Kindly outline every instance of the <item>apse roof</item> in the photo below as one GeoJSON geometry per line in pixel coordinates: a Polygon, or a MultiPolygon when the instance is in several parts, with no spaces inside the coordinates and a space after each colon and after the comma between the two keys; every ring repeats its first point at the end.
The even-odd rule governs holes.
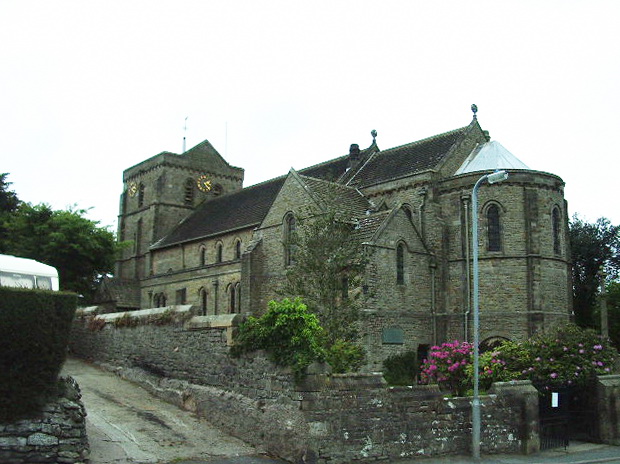
{"type": "Polygon", "coordinates": [[[497,141],[490,141],[476,147],[456,172],[455,175],[463,174],[480,171],[504,169],[523,169],[527,170],[531,169],[512,154],[497,141]]]}

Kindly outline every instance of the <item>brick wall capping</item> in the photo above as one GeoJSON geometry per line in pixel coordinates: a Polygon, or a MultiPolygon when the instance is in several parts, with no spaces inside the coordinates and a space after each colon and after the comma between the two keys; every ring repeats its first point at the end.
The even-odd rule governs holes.
{"type": "Polygon", "coordinates": [[[597,379],[600,384],[607,386],[620,386],[620,374],[615,374],[611,375],[601,375],[597,376],[597,379]]]}
{"type": "Polygon", "coordinates": [[[189,330],[197,330],[215,328],[226,328],[237,327],[245,318],[245,316],[241,314],[222,314],[218,315],[194,316],[186,323],[185,328],[189,330]]]}
{"type": "Polygon", "coordinates": [[[165,307],[151,308],[127,312],[118,312],[98,315],[97,317],[104,320],[107,323],[112,323],[117,320],[120,319],[126,315],[129,315],[133,318],[139,319],[151,316],[163,314],[167,312],[171,312],[179,315],[186,314],[191,314],[192,305],[171,305],[165,307]]]}
{"type": "Polygon", "coordinates": [[[532,384],[530,380],[511,380],[513,381],[501,382],[494,382],[489,390],[489,393],[492,394],[507,393],[515,391],[524,392],[538,392],[532,384]]]}

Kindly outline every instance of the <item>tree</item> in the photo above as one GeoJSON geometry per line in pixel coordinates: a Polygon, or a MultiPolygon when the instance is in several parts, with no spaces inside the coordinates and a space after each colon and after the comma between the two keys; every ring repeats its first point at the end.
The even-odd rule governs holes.
{"type": "Polygon", "coordinates": [[[620,348],[620,282],[611,282],[607,287],[607,303],[609,326],[609,336],[616,348],[620,348]]]}
{"type": "Polygon", "coordinates": [[[596,304],[596,298],[600,282],[599,271],[603,268],[610,280],[616,279],[620,271],[620,226],[613,226],[607,218],[600,218],[594,223],[587,223],[574,214],[571,222],[569,232],[573,266],[573,303],[576,323],[583,327],[595,327],[595,321],[593,315],[596,304]]]}
{"type": "Polygon", "coordinates": [[[5,253],[6,251],[7,232],[5,223],[9,215],[17,210],[20,202],[15,192],[8,189],[11,183],[7,181],[8,173],[2,173],[0,176],[0,253],[5,253]]]}
{"type": "Polygon", "coordinates": [[[6,237],[4,251],[17,256],[34,259],[58,268],[62,289],[76,292],[84,296],[86,302],[90,302],[94,293],[96,283],[101,276],[112,272],[117,250],[114,234],[106,228],[99,227],[97,222],[84,218],[85,210],[52,210],[49,205],[43,204],[33,206],[28,203],[21,203],[15,211],[5,216],[6,237]]]}
{"type": "Polygon", "coordinates": [[[355,324],[359,317],[359,304],[357,296],[362,285],[362,279],[368,260],[361,241],[356,239],[354,224],[339,220],[336,212],[330,211],[322,215],[301,220],[292,238],[294,245],[294,264],[288,268],[284,293],[293,297],[301,297],[309,310],[317,315],[326,332],[327,346],[331,347],[339,340],[351,342],[357,339],[355,324]]]}

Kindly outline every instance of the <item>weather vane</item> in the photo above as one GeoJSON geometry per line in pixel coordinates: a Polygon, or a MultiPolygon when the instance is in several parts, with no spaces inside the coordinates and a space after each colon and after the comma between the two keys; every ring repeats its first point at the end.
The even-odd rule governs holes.
{"type": "Polygon", "coordinates": [[[474,118],[477,118],[477,114],[478,108],[476,104],[472,104],[471,107],[472,113],[473,111],[474,118]]]}

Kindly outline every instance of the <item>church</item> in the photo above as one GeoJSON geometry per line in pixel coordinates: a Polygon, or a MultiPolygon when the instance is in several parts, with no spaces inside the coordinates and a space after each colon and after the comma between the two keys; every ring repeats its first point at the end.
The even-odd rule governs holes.
{"type": "Polygon", "coordinates": [[[478,192],[478,228],[480,291],[480,340],[489,347],[503,339],[520,340],[569,320],[572,302],[567,206],[564,197],[564,182],[555,174],[530,169],[481,128],[473,105],[474,117],[468,125],[401,146],[380,150],[374,130],[367,149],[353,143],[345,155],[244,188],[244,169],[230,165],[207,140],[181,154],[162,152],[124,171],[119,217],[118,240],[129,244],[117,262],[115,277],[104,282],[98,300],[112,312],[175,305],[192,305],[197,315],[262,314],[284,279],[287,267],[294,265],[289,238],[300,216],[334,210],[353,224],[370,258],[363,284],[360,331],[369,361],[366,370],[380,370],[383,359],[393,354],[414,350],[422,357],[431,345],[452,340],[472,340],[472,188],[481,177],[501,168],[508,172],[508,180],[491,185],[483,182],[478,192]]]}

